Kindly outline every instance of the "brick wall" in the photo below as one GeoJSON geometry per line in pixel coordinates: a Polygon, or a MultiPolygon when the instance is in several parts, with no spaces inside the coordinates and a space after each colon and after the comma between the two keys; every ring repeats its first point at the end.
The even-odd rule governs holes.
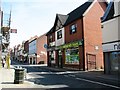
{"type": "Polygon", "coordinates": [[[44,35],[43,35],[37,38],[37,55],[38,55],[37,59],[37,63],[41,63],[39,62],[44,61],[45,64],[47,64],[47,52],[45,48],[44,49],[44,44],[47,44],[47,37],[44,35]]]}
{"type": "Polygon", "coordinates": [[[103,68],[103,59],[102,44],[102,38],[101,23],[101,19],[99,19],[103,16],[106,6],[106,4],[101,2],[101,3],[96,2],[85,16],[83,19],[84,29],[84,39],[85,43],[84,41],[85,53],[85,64],[87,63],[86,58],[87,60],[86,54],[89,53],[87,54],[92,54],[96,55],[96,64],[97,68],[101,68],[101,65],[103,68]],[[97,50],[95,50],[95,46],[97,46],[100,48],[97,50]]]}
{"type": "Polygon", "coordinates": [[[82,38],[82,21],[83,20],[79,19],[75,21],[65,27],[65,43],[68,43],[74,41],[83,39],[82,38]],[[77,24],[77,32],[78,33],[70,34],[70,26],[73,24],[77,24]]]}

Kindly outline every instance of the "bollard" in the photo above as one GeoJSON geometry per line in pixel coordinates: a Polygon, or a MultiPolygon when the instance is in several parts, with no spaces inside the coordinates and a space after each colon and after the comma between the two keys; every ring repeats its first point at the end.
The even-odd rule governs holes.
{"type": "Polygon", "coordinates": [[[14,84],[23,84],[24,82],[24,69],[22,68],[16,68],[15,71],[14,80],[14,84]]]}

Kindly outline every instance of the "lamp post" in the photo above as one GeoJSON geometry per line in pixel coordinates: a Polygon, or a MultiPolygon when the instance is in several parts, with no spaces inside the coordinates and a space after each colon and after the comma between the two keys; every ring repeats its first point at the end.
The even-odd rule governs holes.
{"type": "Polygon", "coordinates": [[[36,61],[35,59],[35,64],[37,64],[37,53],[35,53],[36,61]]]}
{"type": "Polygon", "coordinates": [[[2,34],[0,32],[0,67],[2,67],[2,34]]]}

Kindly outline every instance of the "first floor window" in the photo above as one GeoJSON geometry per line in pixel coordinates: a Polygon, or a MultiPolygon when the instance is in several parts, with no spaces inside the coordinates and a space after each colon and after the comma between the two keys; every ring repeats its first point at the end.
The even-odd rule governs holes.
{"type": "Polygon", "coordinates": [[[62,37],[62,30],[61,30],[57,32],[57,39],[61,39],[62,37]]]}
{"type": "Polygon", "coordinates": [[[79,49],[77,48],[74,48],[70,49],[66,49],[65,52],[65,56],[66,58],[65,63],[68,64],[79,64],[79,49]]]}
{"type": "Polygon", "coordinates": [[[70,26],[70,34],[72,34],[76,32],[77,30],[77,26],[78,25],[74,24],[70,26]]]}
{"type": "Polygon", "coordinates": [[[52,42],[53,40],[53,36],[51,34],[49,37],[49,42],[52,42]]]}

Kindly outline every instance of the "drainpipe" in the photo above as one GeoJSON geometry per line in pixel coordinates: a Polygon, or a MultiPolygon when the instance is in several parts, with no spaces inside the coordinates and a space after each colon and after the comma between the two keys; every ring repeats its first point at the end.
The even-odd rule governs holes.
{"type": "Polygon", "coordinates": [[[85,71],[85,53],[84,40],[84,23],[83,18],[85,17],[82,17],[82,46],[83,58],[83,71],[85,71]]]}

